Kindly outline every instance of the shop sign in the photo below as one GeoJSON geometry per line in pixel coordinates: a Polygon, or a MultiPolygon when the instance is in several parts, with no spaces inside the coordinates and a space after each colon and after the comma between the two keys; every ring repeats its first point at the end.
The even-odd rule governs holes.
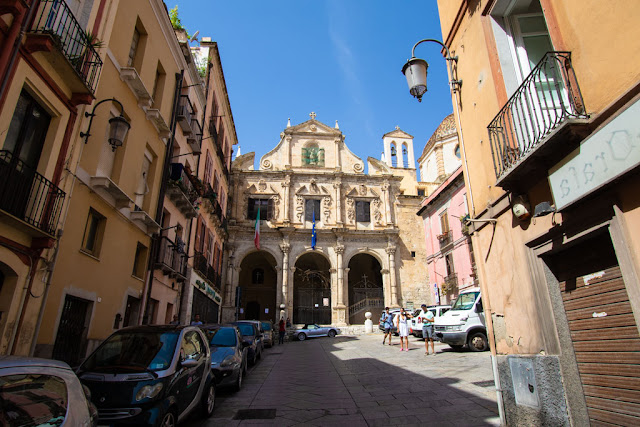
{"type": "MultiPolygon", "coordinates": [[[[192,282],[193,286],[199,289],[209,298],[217,302],[221,302],[221,297],[217,293],[204,279],[198,278],[198,275],[192,282]]],[[[197,275],[196,274],[192,274],[192,277],[197,275]]]]}
{"type": "Polygon", "coordinates": [[[580,146],[550,170],[549,181],[557,211],[562,209],[589,194],[640,164],[640,100],[638,100],[596,133],[583,141],[580,146]]]}

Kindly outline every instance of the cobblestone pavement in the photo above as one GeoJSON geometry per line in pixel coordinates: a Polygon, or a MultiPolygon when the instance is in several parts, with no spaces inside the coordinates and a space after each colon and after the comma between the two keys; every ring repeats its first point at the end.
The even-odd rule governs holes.
{"type": "Polygon", "coordinates": [[[489,352],[452,351],[447,345],[436,343],[436,355],[425,355],[424,341],[410,337],[410,352],[401,352],[398,338],[394,337],[393,346],[382,345],[382,334],[375,334],[312,339],[302,342],[290,342],[265,350],[263,358],[248,374],[242,389],[238,392],[219,390],[214,415],[207,420],[193,418],[184,423],[189,426],[248,425],[292,426],[297,425],[328,425],[371,426],[404,425],[465,426],[499,425],[489,352]]]}

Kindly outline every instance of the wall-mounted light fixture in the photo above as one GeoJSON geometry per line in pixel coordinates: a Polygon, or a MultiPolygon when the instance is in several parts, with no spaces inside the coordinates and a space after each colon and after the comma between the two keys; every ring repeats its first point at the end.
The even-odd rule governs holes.
{"type": "Polygon", "coordinates": [[[91,118],[86,132],[81,132],[79,136],[85,138],[85,145],[88,141],[89,136],[91,136],[90,131],[95,113],[96,108],[101,104],[108,101],[112,101],[118,104],[120,108],[120,116],[111,118],[108,123],[110,127],[108,141],[114,152],[118,147],[122,146],[127,133],[131,127],[129,122],[124,117],[124,109],[122,104],[114,98],[105,99],[95,104],[91,112],[92,113],[85,112],[85,117],[89,117],[91,118]]]}
{"type": "Polygon", "coordinates": [[[428,64],[425,60],[415,57],[415,48],[420,44],[424,42],[433,42],[442,46],[445,50],[447,54],[445,58],[448,62],[451,77],[450,84],[451,89],[454,93],[457,92],[462,84],[462,80],[454,79],[455,71],[452,62],[457,64],[458,56],[452,57],[446,45],[435,39],[423,39],[416,43],[412,49],[412,56],[402,68],[402,72],[406,77],[411,95],[417,98],[420,103],[423,95],[427,90],[427,74],[428,64]]]}
{"type": "Polygon", "coordinates": [[[511,204],[513,213],[518,219],[523,220],[530,216],[530,206],[526,196],[520,196],[513,197],[511,204]]]}
{"type": "Polygon", "coordinates": [[[535,206],[534,210],[534,214],[533,216],[534,218],[548,215],[549,214],[557,212],[555,208],[550,202],[546,201],[540,203],[535,206]]]}

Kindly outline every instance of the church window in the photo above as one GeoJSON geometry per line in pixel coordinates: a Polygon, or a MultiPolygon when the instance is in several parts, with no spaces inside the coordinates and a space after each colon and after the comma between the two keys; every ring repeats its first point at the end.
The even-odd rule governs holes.
{"type": "Polygon", "coordinates": [[[260,213],[260,220],[271,220],[273,217],[273,208],[274,208],[272,199],[267,199],[249,198],[248,203],[248,207],[247,218],[250,220],[255,220],[257,216],[259,209],[260,213]]]}
{"type": "Polygon", "coordinates": [[[425,196],[425,190],[423,189],[418,189],[417,191],[417,195],[420,196],[425,196]]]}
{"type": "Polygon", "coordinates": [[[252,284],[263,284],[264,282],[264,270],[260,268],[257,268],[252,271],[252,284]]]}
{"type": "Polygon", "coordinates": [[[309,221],[313,221],[314,213],[315,211],[315,219],[317,222],[320,218],[320,200],[316,199],[307,199],[305,203],[305,220],[309,221]]]}
{"type": "Polygon", "coordinates": [[[306,166],[325,166],[325,153],[323,148],[319,148],[316,144],[311,144],[306,147],[302,148],[302,164],[306,166]]]}
{"type": "Polygon", "coordinates": [[[370,222],[370,202],[366,201],[356,201],[356,220],[359,222],[370,222]]]}

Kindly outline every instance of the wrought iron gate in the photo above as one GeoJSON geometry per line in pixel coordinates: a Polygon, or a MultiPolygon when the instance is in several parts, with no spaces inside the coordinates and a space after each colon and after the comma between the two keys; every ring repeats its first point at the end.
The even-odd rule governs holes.
{"type": "Polygon", "coordinates": [[[368,279],[367,275],[363,275],[362,280],[356,283],[351,287],[353,294],[353,299],[350,303],[349,310],[349,317],[354,316],[361,312],[370,311],[374,308],[379,308],[384,306],[384,298],[382,285],[368,279]]]}
{"type": "Polygon", "coordinates": [[[328,272],[312,270],[296,270],[294,277],[294,315],[293,322],[300,324],[312,323],[325,324],[331,324],[331,291],[329,278],[327,278],[328,272]]]}
{"type": "Polygon", "coordinates": [[[53,359],[61,360],[67,363],[72,367],[77,365],[84,356],[86,349],[86,333],[87,331],[86,318],[88,312],[90,301],[67,295],[65,300],[52,355],[53,359]]]}

